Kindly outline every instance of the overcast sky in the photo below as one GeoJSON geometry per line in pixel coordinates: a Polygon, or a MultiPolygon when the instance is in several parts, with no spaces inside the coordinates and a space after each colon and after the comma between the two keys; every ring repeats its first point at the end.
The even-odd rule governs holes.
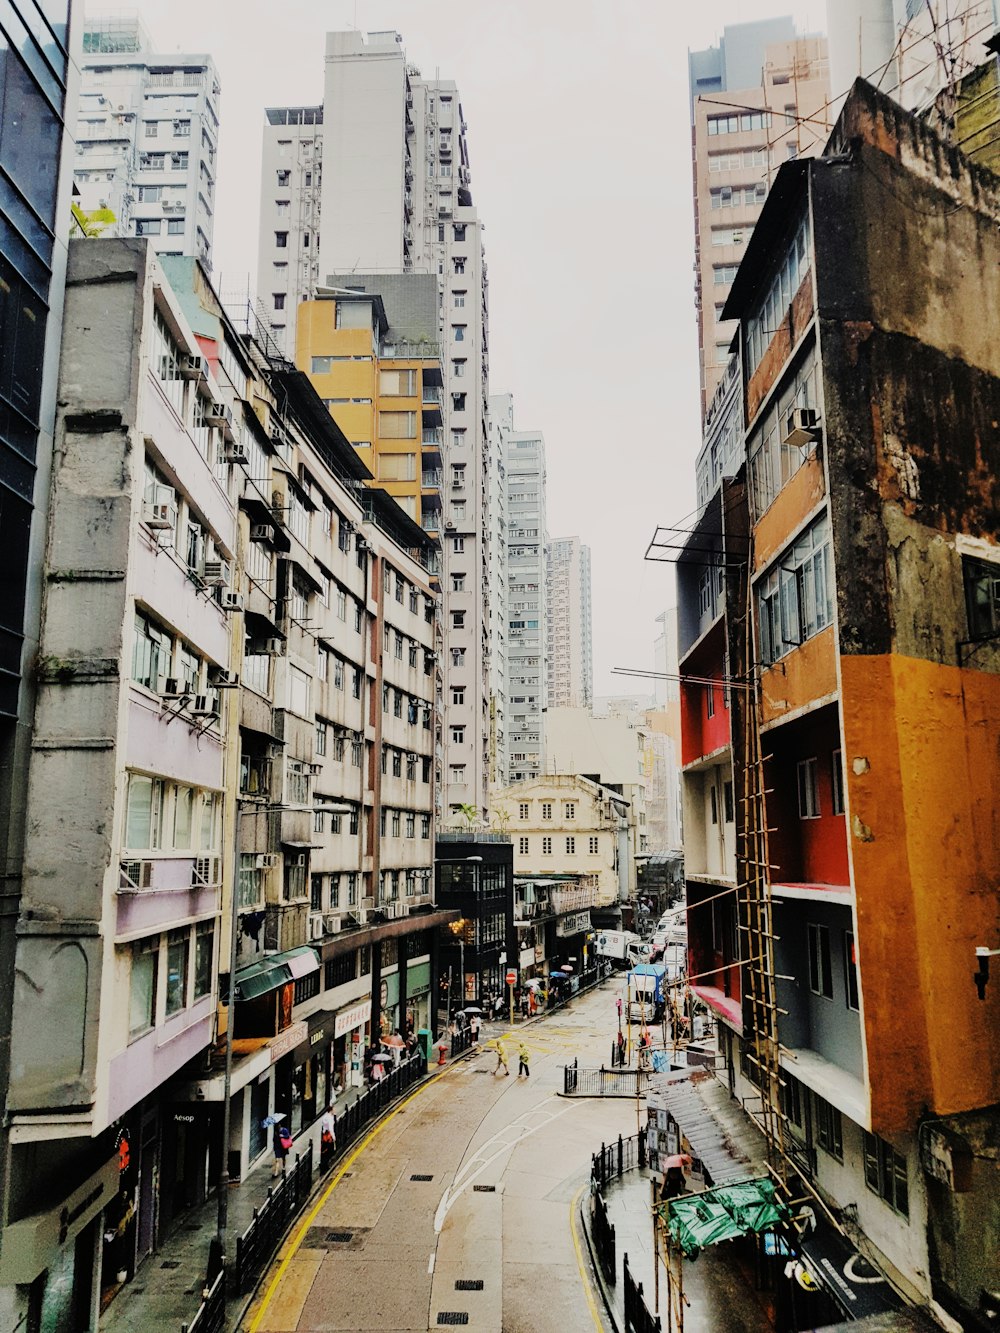
{"type": "MultiPolygon", "coordinates": [[[[613,666],[651,668],[655,616],[674,601],[672,569],[642,559],[656,523],[675,524],[694,507],[693,465],[699,441],[687,50],[714,44],[725,24],[791,12],[803,32],[825,28],[823,0],[459,0],[143,0],[138,6],[159,50],[210,52],[221,74],[222,100],[214,260],[217,281],[225,293],[255,282],[263,107],[322,101],[324,32],[341,28],[398,29],[411,64],[457,81],[468,123],[473,196],[483,222],[489,272],[491,391],[514,393],[516,426],[544,432],[548,470],[548,528],[551,537],[578,535],[592,550],[595,693],[649,691],[648,685],[611,676],[613,666]]],[[[119,8],[89,0],[88,14],[119,8]]]]}

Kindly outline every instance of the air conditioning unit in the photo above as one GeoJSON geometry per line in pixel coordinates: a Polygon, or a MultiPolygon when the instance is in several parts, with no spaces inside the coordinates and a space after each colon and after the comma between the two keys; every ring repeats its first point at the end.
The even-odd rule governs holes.
{"type": "Polygon", "coordinates": [[[349,914],[356,921],[358,925],[363,925],[367,923],[369,914],[368,909],[361,907],[352,908],[349,914]]]}
{"type": "Polygon", "coordinates": [[[234,439],[231,443],[226,444],[223,451],[223,458],[224,462],[232,464],[249,465],[249,455],[242,441],[234,439]]]}
{"type": "Polygon", "coordinates": [[[215,587],[228,587],[231,581],[231,569],[229,563],[224,560],[204,560],[200,573],[205,585],[215,587]]]}
{"type": "Polygon", "coordinates": [[[811,408],[794,408],[789,413],[786,424],[786,431],[783,443],[797,447],[806,447],[817,438],[818,428],[818,414],[816,410],[811,408]]]}
{"type": "Polygon", "coordinates": [[[444,525],[446,529],[454,529],[455,525],[454,521],[449,519],[450,520],[446,520],[444,525]]]}
{"type": "Polygon", "coordinates": [[[324,927],[327,934],[336,934],[342,929],[344,917],[341,912],[325,914],[323,918],[324,927]]]}
{"type": "MultiPolygon", "coordinates": [[[[207,380],[209,376],[209,363],[204,356],[187,356],[180,359],[179,372],[182,378],[193,380],[207,380]]],[[[164,205],[165,211],[170,206],[164,205]]]]}
{"type": "Polygon", "coordinates": [[[201,887],[215,885],[220,882],[220,858],[212,856],[195,858],[192,865],[191,880],[192,887],[201,887]]]}
{"type": "Polygon", "coordinates": [[[276,656],[281,656],[285,654],[286,650],[286,641],[278,636],[266,639],[265,643],[264,652],[269,655],[276,656]]]}
{"type": "Polygon", "coordinates": [[[406,759],[408,763],[416,763],[418,759],[418,755],[414,752],[406,753],[406,759]]]}
{"type": "Polygon", "coordinates": [[[318,763],[310,763],[308,766],[309,775],[314,776],[319,776],[323,770],[322,764],[318,763]]]}
{"type": "Polygon", "coordinates": [[[210,673],[210,682],[217,689],[239,688],[240,680],[239,673],[221,668],[213,668],[210,673]]]}
{"type": "Polygon", "coordinates": [[[171,678],[167,677],[163,682],[162,694],[168,697],[185,697],[190,693],[177,678],[171,678]]]}
{"type": "Polygon", "coordinates": [[[363,897],[361,900],[360,905],[362,909],[367,911],[374,910],[376,905],[374,897],[363,897]]]}
{"type": "Polygon", "coordinates": [[[223,611],[236,613],[244,611],[244,599],[241,594],[233,593],[219,589],[218,603],[223,611]]]}
{"type": "Polygon", "coordinates": [[[153,862],[149,860],[129,860],[120,862],[120,874],[119,891],[128,893],[150,888],[152,883],[153,862]]]}
{"type": "Polygon", "coordinates": [[[274,528],[269,524],[252,524],[250,530],[250,541],[258,543],[269,543],[273,542],[274,536],[274,528]]]}
{"type": "Polygon", "coordinates": [[[156,530],[173,530],[176,526],[178,512],[174,488],[164,484],[156,484],[149,488],[143,507],[143,521],[147,527],[156,530]]]}
{"type": "Polygon", "coordinates": [[[309,938],[314,941],[321,940],[325,934],[324,920],[323,916],[317,913],[309,915],[309,938]]]}
{"type": "Polygon", "coordinates": [[[200,717],[216,717],[219,713],[219,703],[217,693],[213,690],[194,697],[194,703],[191,711],[193,716],[200,717]]]}
{"type": "Polygon", "coordinates": [[[232,410],[227,404],[211,401],[205,409],[205,421],[207,425],[232,428],[233,418],[232,410]]]}
{"type": "Polygon", "coordinates": [[[286,865],[292,867],[305,867],[307,863],[307,858],[305,852],[300,852],[292,856],[286,858],[286,865]]]}

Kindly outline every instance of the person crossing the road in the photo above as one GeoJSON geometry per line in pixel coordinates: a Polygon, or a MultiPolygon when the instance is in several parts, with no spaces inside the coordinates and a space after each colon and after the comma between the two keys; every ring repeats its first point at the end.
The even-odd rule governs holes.
{"type": "Polygon", "coordinates": [[[519,1045],[518,1052],[519,1066],[518,1077],[524,1076],[525,1078],[529,1078],[529,1069],[530,1051],[523,1041],[519,1045]]]}
{"type": "Polygon", "coordinates": [[[505,1076],[509,1076],[509,1072],[507,1052],[502,1039],[497,1038],[495,1044],[495,1048],[497,1056],[497,1063],[494,1071],[494,1076],[499,1073],[502,1067],[505,1076]]]}

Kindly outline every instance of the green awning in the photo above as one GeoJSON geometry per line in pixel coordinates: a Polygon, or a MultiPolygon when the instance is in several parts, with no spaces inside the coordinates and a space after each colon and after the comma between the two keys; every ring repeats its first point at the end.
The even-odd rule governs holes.
{"type": "Polygon", "coordinates": [[[695,1259],[703,1247],[750,1233],[758,1233],[772,1228],[789,1217],[789,1208],[777,1197],[775,1183],[766,1177],[717,1187],[696,1195],[682,1195],[658,1206],[666,1221],[669,1234],[681,1247],[687,1259],[695,1259]]]}
{"type": "Polygon", "coordinates": [[[273,954],[237,970],[235,982],[235,998],[237,1002],[253,999],[277,989],[288,982],[318,970],[319,960],[316,951],[309,946],[303,945],[278,953],[273,954]]]}

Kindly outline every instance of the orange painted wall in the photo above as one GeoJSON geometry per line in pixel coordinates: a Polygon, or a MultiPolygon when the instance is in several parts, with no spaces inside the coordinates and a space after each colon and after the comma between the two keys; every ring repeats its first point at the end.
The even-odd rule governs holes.
{"type": "Polygon", "coordinates": [[[795,648],[772,666],[761,673],[761,721],[765,724],[834,693],[837,688],[834,630],[831,625],[795,648]]]}
{"type": "Polygon", "coordinates": [[[1000,1102],[1000,976],[992,978],[983,1003],[978,1000],[972,979],[975,945],[1000,946],[1000,678],[990,674],[897,656],[842,656],[844,752],[858,918],[858,943],[874,1129],[888,1137],[907,1127],[925,1109],[934,1114],[951,1114],[1000,1102]]]}
{"type": "Polygon", "coordinates": [[[815,451],[780,490],[774,501],[756,523],[754,530],[754,573],[761,572],[788,544],[789,535],[815,508],[826,492],[822,465],[815,451]]]}

